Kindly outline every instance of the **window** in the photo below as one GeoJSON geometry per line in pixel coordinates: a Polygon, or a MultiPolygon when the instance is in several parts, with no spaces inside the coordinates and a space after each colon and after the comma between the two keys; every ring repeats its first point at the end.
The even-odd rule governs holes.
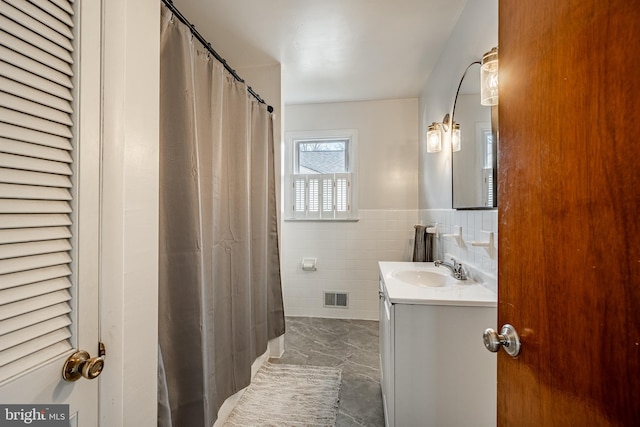
{"type": "Polygon", "coordinates": [[[289,151],[289,173],[290,181],[287,206],[289,211],[285,216],[289,219],[317,219],[321,220],[344,219],[354,219],[357,211],[355,204],[354,189],[355,165],[354,158],[356,139],[356,130],[347,131],[315,132],[302,132],[290,133],[287,138],[289,151]]]}

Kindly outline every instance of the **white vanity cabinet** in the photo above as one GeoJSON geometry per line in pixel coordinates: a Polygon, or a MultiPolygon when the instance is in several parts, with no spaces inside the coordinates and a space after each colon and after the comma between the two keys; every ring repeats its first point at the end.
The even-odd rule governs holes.
{"type": "Polygon", "coordinates": [[[380,290],[380,341],[381,381],[386,426],[393,427],[469,427],[496,426],[496,355],[485,350],[482,338],[483,330],[497,323],[495,303],[488,307],[485,300],[478,306],[469,301],[457,302],[445,298],[440,305],[435,297],[410,301],[399,298],[400,302],[394,302],[394,292],[387,289],[395,283],[385,284],[385,275],[381,265],[380,290]]]}
{"type": "Polygon", "coordinates": [[[393,341],[392,319],[393,307],[385,293],[383,279],[380,280],[379,301],[379,327],[381,379],[381,384],[383,400],[385,421],[385,426],[394,426],[394,405],[393,398],[394,394],[393,385],[394,370],[392,345],[393,341]]]}

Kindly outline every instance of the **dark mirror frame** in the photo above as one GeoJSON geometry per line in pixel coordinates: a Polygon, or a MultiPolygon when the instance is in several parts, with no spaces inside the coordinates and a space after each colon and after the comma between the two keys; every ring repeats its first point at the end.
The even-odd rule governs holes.
{"type": "MultiPolygon", "coordinates": [[[[492,160],[493,184],[492,188],[493,192],[493,206],[456,206],[455,190],[456,188],[455,158],[453,150],[451,152],[452,188],[452,208],[459,210],[495,210],[498,205],[497,179],[498,165],[498,159],[497,159],[499,140],[498,129],[498,105],[490,106],[491,126],[492,140],[496,142],[492,144],[492,160]]],[[[463,82],[469,71],[474,65],[478,65],[478,73],[479,71],[480,61],[474,61],[466,68],[460,80],[454,100],[451,123],[456,123],[455,111],[458,98],[463,82]]],[[[460,130],[464,132],[465,128],[460,130]]],[[[450,149],[452,150],[451,144],[450,149]]]]}

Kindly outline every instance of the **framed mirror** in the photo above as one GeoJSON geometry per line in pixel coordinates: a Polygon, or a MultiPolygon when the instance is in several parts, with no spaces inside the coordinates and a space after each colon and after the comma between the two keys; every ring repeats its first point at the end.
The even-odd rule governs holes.
{"type": "Polygon", "coordinates": [[[469,64],[461,79],[454,102],[452,118],[452,151],[453,209],[495,209],[497,205],[497,148],[498,144],[497,125],[497,106],[482,106],[480,100],[480,69],[481,65],[479,61],[469,64]],[[459,129],[459,135],[455,135],[459,129]]]}

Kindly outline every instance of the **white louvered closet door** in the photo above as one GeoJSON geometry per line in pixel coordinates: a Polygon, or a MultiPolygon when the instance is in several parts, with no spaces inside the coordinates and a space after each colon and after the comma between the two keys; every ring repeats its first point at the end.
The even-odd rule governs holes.
{"type": "Polygon", "coordinates": [[[100,72],[80,73],[96,65],[85,65],[89,61],[100,62],[100,45],[84,46],[75,37],[100,30],[99,6],[88,4],[100,2],[57,0],[0,0],[0,403],[69,403],[75,420],[86,420],[86,425],[95,425],[97,421],[97,381],[64,382],[61,377],[63,363],[76,347],[84,346],[94,357],[98,347],[98,287],[99,161],[95,147],[100,138],[89,138],[99,132],[99,109],[88,99],[100,96],[100,72]],[[83,9],[82,16],[92,20],[94,28],[75,16],[81,5],[83,9]],[[77,63],[79,49],[88,56],[77,63]]]}

